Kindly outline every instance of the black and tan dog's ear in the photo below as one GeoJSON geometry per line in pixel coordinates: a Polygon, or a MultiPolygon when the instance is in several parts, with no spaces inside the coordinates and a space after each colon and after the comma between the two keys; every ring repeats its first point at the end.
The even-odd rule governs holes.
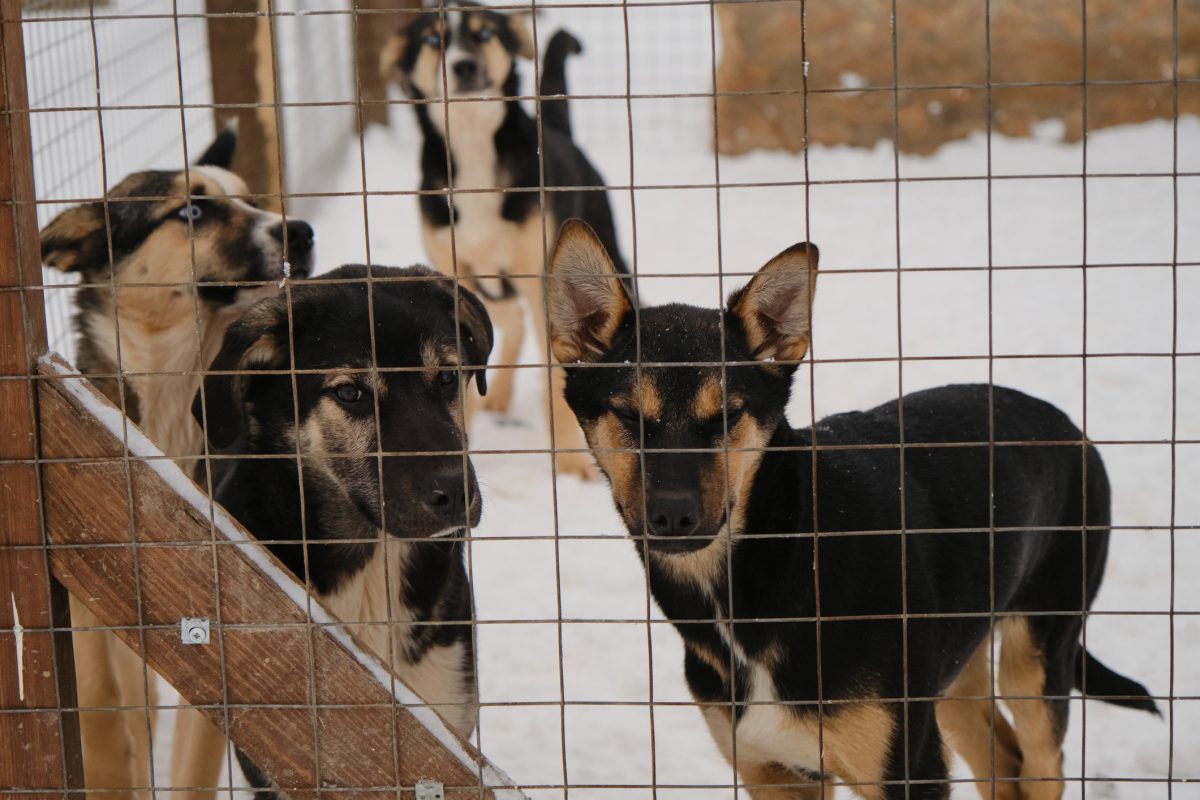
{"type": "Polygon", "coordinates": [[[196,166],[213,166],[228,170],[231,168],[236,150],[238,138],[236,118],[231,118],[213,141],[195,163],[196,166]]]}
{"type": "MultiPolygon", "coordinates": [[[[462,346],[465,351],[467,365],[478,367],[486,366],[493,345],[494,335],[492,322],[484,305],[474,293],[461,286],[458,289],[458,321],[462,346]]],[[[475,369],[473,372],[480,395],[487,395],[486,369],[475,369]]]]}
{"type": "Polygon", "coordinates": [[[109,263],[109,251],[103,204],[99,202],[92,202],[70,208],[59,215],[40,232],[40,242],[43,264],[68,272],[105,266],[109,263]]]}
{"type": "Polygon", "coordinates": [[[205,431],[212,450],[228,449],[239,437],[246,426],[245,410],[248,401],[247,392],[251,376],[239,373],[267,369],[285,369],[288,363],[286,348],[277,339],[275,332],[276,309],[280,304],[278,297],[260,302],[227,331],[220,350],[208,368],[204,379],[201,391],[197,392],[192,405],[192,415],[205,431]]]}
{"type": "Polygon", "coordinates": [[[532,13],[527,11],[519,11],[505,14],[506,23],[514,43],[514,52],[519,56],[531,60],[536,59],[536,49],[532,29],[532,13]]]}
{"type": "Polygon", "coordinates": [[[811,314],[819,254],[817,246],[807,243],[799,243],[781,252],[760,269],[747,285],[729,296],[728,310],[740,320],[754,359],[764,361],[797,362],[803,358],[809,347],[811,331],[811,314]]]}
{"type": "Polygon", "coordinates": [[[549,278],[549,312],[552,348],[555,358],[562,364],[597,361],[607,352],[625,314],[633,308],[609,255],[591,227],[580,220],[572,219],[562,225],[551,259],[549,278]]]}

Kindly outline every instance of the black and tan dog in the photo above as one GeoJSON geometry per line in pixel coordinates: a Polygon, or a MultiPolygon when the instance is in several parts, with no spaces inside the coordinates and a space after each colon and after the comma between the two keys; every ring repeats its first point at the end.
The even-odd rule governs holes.
{"type": "MultiPolygon", "coordinates": [[[[517,58],[533,59],[536,53],[526,14],[501,14],[470,3],[447,3],[445,9],[417,12],[392,38],[381,56],[383,70],[417,103],[413,105],[423,136],[420,209],[424,244],[433,264],[444,273],[463,278],[483,296],[503,339],[498,363],[506,367],[517,364],[528,312],[540,337],[540,353],[546,352],[543,280],[546,253],[559,224],[569,218],[583,218],[596,230],[622,272],[612,215],[602,177],[572,139],[567,100],[551,100],[540,103],[540,123],[520,106],[517,58]],[[543,215],[541,186],[547,188],[543,215]]],[[[555,448],[569,451],[558,456],[557,469],[587,476],[595,472],[575,422],[561,399],[561,372],[555,369],[552,387],[555,448]]],[[[549,41],[542,63],[541,95],[566,97],[565,60],[582,47],[568,32],[558,31],[549,41]]],[[[492,394],[482,402],[484,409],[506,411],[512,395],[513,368],[493,370],[492,394]]]]}
{"type": "MultiPolygon", "coordinates": [[[[485,392],[484,370],[491,349],[492,329],[485,308],[473,294],[430,268],[370,267],[347,266],[292,288],[289,299],[282,296],[261,302],[230,329],[194,404],[194,416],[205,424],[212,450],[221,453],[212,470],[215,499],[271,550],[370,649],[465,738],[475,728],[476,698],[471,629],[472,597],[464,562],[464,532],[479,521],[482,503],[467,448],[462,409],[470,378],[485,392]]],[[[267,777],[241,756],[246,777],[260,790],[272,785],[267,777]]]]}
{"type": "Polygon", "coordinates": [[[808,349],[817,249],[800,243],[775,257],[719,311],[670,304],[634,313],[602,245],[582,223],[566,224],[551,262],[550,309],[555,356],[568,367],[566,393],[643,559],[654,596],[686,642],[686,678],[718,744],[755,798],[814,798],[825,780],[849,783],[865,798],[947,797],[947,745],[963,755],[987,798],[1056,798],[1062,795],[1062,746],[1071,689],[1138,709],[1156,710],[1144,687],[1107,669],[1081,647],[1081,627],[1102,578],[1109,536],[1109,486],[1100,456],[1062,412],[1022,393],[998,387],[960,385],[915,393],[869,411],[832,416],[810,429],[794,430],[784,418],[793,373],[808,349]],[[993,703],[991,638],[1001,635],[997,676],[1012,724],[993,703]]]}
{"type": "MultiPolygon", "coordinates": [[[[203,446],[202,432],[189,413],[202,368],[215,354],[229,325],[253,302],[275,291],[288,266],[292,276],[303,277],[310,269],[314,233],[307,223],[260,210],[243,200],[250,195],[242,179],[228,171],[236,143],[235,130],[226,129],[189,170],[137,172],[123,180],[99,200],[65,210],[42,230],[40,238],[44,264],[82,276],[75,297],[74,325],[77,337],[77,366],[163,450],[190,472],[203,446]]],[[[113,797],[149,797],[150,771],[146,713],[140,709],[154,706],[153,677],[147,685],[141,660],[109,633],[80,631],[74,636],[80,707],[129,708],[127,712],[86,712],[81,715],[86,787],[113,790],[113,797]]],[[[180,712],[171,778],[174,786],[214,786],[219,774],[224,738],[197,712],[180,712]]],[[[76,627],[99,627],[101,622],[72,597],[72,618],[76,627]]],[[[180,794],[180,800],[213,795],[211,791],[180,794]]]]}

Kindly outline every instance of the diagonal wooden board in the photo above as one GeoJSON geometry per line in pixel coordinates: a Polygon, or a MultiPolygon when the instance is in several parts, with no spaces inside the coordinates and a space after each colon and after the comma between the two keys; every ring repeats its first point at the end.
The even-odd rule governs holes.
{"type": "Polygon", "coordinates": [[[328,614],[274,558],[166,458],[98,392],[58,356],[42,359],[39,389],[45,503],[51,566],[56,577],[190,702],[198,706],[293,799],[316,797],[317,786],[337,798],[412,797],[416,782],[428,778],[444,784],[447,798],[524,798],[507,777],[455,733],[328,614]],[[215,624],[208,645],[182,644],[180,619],[205,616],[215,624]]]}

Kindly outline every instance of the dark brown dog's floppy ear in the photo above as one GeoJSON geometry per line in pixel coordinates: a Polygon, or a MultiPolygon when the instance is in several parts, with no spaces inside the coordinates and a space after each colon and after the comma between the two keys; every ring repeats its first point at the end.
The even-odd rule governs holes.
{"type": "Polygon", "coordinates": [[[572,219],[562,225],[551,259],[549,278],[549,312],[552,348],[555,358],[562,364],[596,361],[608,351],[622,319],[632,306],[611,259],[592,228],[580,220],[572,219]]]}
{"type": "MultiPolygon", "coordinates": [[[[287,365],[286,350],[275,338],[273,330],[275,299],[264,301],[250,311],[226,332],[221,349],[207,369],[208,373],[238,373],[261,369],[284,369],[287,365]]],[[[203,381],[203,390],[197,392],[192,405],[192,415],[206,432],[211,449],[224,450],[236,441],[245,428],[246,390],[249,376],[242,374],[207,374],[203,381]]]]}
{"type": "Polygon", "coordinates": [[[106,234],[103,205],[98,201],[69,208],[52,221],[40,232],[40,243],[43,263],[65,272],[105,266],[109,263],[108,238],[106,234]]]}
{"type": "Polygon", "coordinates": [[[811,333],[811,314],[819,255],[816,245],[799,243],[783,251],[762,267],[746,286],[732,294],[728,303],[728,310],[740,319],[753,357],[761,361],[799,362],[807,352],[811,333]]]}
{"type": "MultiPolygon", "coordinates": [[[[492,322],[484,305],[474,293],[459,285],[458,292],[458,320],[461,342],[466,354],[466,364],[477,367],[486,367],[493,344],[494,336],[492,322]]],[[[487,395],[486,369],[472,370],[480,395],[487,395]]]]}
{"type": "Polygon", "coordinates": [[[214,140],[196,162],[196,166],[213,166],[228,170],[232,165],[238,139],[236,118],[231,118],[214,140]]]}
{"type": "Polygon", "coordinates": [[[536,50],[531,26],[532,22],[532,13],[527,11],[521,11],[505,14],[506,23],[515,43],[514,52],[519,56],[531,60],[536,59],[536,50]]]}

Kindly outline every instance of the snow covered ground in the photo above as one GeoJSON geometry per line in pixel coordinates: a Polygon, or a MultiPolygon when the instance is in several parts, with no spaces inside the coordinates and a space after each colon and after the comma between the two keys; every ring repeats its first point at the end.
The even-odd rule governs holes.
{"type": "MultiPolygon", "coordinates": [[[[1088,646],[1105,661],[1174,700],[1164,721],[1095,702],[1073,704],[1066,763],[1069,797],[1168,797],[1163,778],[1200,780],[1200,588],[1190,579],[1200,552],[1200,293],[1200,177],[1118,177],[1000,177],[1079,173],[1084,147],[1057,143],[1052,125],[1031,140],[992,140],[989,192],[986,137],[949,144],[933,157],[895,157],[887,144],[870,151],[815,147],[807,157],[809,185],[613,190],[623,249],[637,260],[643,298],[652,303],[675,299],[711,306],[774,253],[802,238],[819,243],[823,255],[814,322],[814,370],[800,369],[789,414],[796,425],[829,413],[872,406],[907,391],[958,381],[994,380],[1056,402],[1099,441],[1114,484],[1116,525],[1107,580],[1087,629],[1088,646]],[[901,177],[968,178],[895,184],[897,166],[901,177]]],[[[485,752],[524,786],[568,786],[572,798],[731,798],[732,773],[718,754],[685,690],[680,640],[647,596],[643,573],[602,484],[552,477],[545,454],[519,452],[475,457],[486,506],[470,555],[478,609],[483,709],[478,737],[485,752]]],[[[711,184],[719,167],[721,184],[804,182],[805,159],[771,153],[715,161],[703,144],[634,149],[604,130],[583,125],[578,135],[611,185],[711,184]]],[[[318,232],[321,268],[364,259],[400,265],[423,260],[413,197],[368,197],[365,235],[362,197],[329,199],[305,210],[318,232]]],[[[352,191],[393,191],[417,185],[415,133],[403,107],[392,131],[372,131],[365,144],[365,169],[352,149],[327,188],[352,191]]],[[[1157,122],[1094,133],[1086,147],[1089,174],[1170,172],[1173,126],[1157,122]]],[[[539,405],[540,379],[523,374],[510,417],[478,416],[472,446],[482,450],[540,450],[549,445],[539,405]]],[[[1187,118],[1178,127],[1180,172],[1200,167],[1200,122],[1187,118]]],[[[1175,783],[1172,797],[1200,797],[1196,784],[1175,783]]],[[[562,788],[531,789],[536,797],[563,797],[562,788]]],[[[974,797],[972,786],[955,786],[954,797],[974,797]]],[[[521,358],[525,364],[540,360],[531,344],[521,358]]]]}
{"type": "MultiPolygon", "coordinates": [[[[711,99],[579,100],[572,104],[578,138],[609,182],[624,254],[637,262],[643,299],[716,305],[769,257],[797,240],[812,239],[823,251],[814,323],[813,368],[798,371],[790,414],[794,424],[949,382],[993,380],[1056,402],[1099,441],[1114,486],[1116,531],[1106,581],[1087,631],[1088,646],[1107,663],[1173,699],[1163,721],[1095,702],[1074,702],[1067,746],[1068,797],[1200,799],[1200,584],[1190,579],[1200,563],[1200,198],[1200,121],[1156,122],[1093,133],[1086,146],[1061,144],[1053,123],[1024,140],[974,138],[947,145],[932,157],[894,156],[892,149],[813,148],[804,158],[770,153],[715,160],[711,152],[711,99]]],[[[647,596],[643,572],[603,485],[551,475],[537,377],[522,374],[510,417],[478,416],[472,446],[485,451],[518,451],[475,457],[486,506],[470,554],[479,618],[480,746],[499,765],[538,798],[733,798],[733,774],[718,754],[685,690],[680,640],[647,596]]],[[[391,130],[371,130],[362,153],[348,134],[342,160],[325,171],[292,176],[291,190],[353,194],[297,202],[294,209],[315,224],[322,270],[355,260],[402,265],[423,261],[414,197],[381,195],[417,186],[417,138],[408,109],[396,107],[391,130]]],[[[626,24],[633,92],[708,92],[711,8],[700,6],[556,9],[538,18],[541,40],[564,20],[584,39],[588,51],[571,65],[571,91],[613,96],[626,93],[626,24]]],[[[166,781],[171,715],[164,714],[156,755],[160,785],[166,781]]],[[[119,147],[107,156],[114,173],[124,169],[119,147]]],[[[955,786],[954,798],[976,797],[970,784],[955,786]]],[[[53,197],[93,194],[70,185],[53,197]]],[[[530,339],[522,361],[540,362],[530,339]]]]}

